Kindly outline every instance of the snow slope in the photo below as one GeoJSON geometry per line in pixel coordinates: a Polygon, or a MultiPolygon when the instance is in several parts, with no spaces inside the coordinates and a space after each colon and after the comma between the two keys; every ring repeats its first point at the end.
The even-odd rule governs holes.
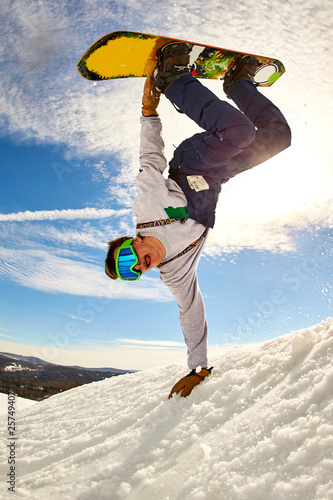
{"type": "MultiPolygon", "coordinates": [[[[16,397],[15,401],[16,407],[15,405],[16,411],[20,413],[22,410],[31,406],[36,403],[36,401],[24,398],[18,397],[16,397]]],[[[8,413],[8,395],[3,393],[0,393],[0,416],[3,415],[7,415],[8,413]]]]}
{"type": "MultiPolygon", "coordinates": [[[[18,424],[19,433],[17,498],[101,500],[105,499],[150,500],[283,500],[288,499],[311,500],[329,500],[333,498],[333,367],[333,318],[325,322],[262,344],[227,347],[214,361],[214,369],[210,378],[194,390],[190,397],[167,399],[170,388],[186,372],[183,366],[175,365],[117,377],[70,390],[22,411],[18,424]]],[[[0,471],[6,474],[7,463],[0,471]]]]}

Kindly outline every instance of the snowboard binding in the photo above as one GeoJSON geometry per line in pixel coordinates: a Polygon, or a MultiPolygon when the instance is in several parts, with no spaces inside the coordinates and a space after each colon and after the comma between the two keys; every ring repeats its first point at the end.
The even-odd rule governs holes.
{"type": "Polygon", "coordinates": [[[229,69],[224,78],[223,89],[229,99],[230,97],[231,99],[230,90],[233,85],[239,81],[244,80],[253,81],[256,72],[261,65],[261,64],[256,57],[249,55],[245,56],[236,56],[234,65],[229,69]]]}
{"type": "Polygon", "coordinates": [[[186,42],[176,42],[165,45],[157,51],[158,62],[154,71],[153,75],[155,79],[155,83],[156,87],[161,93],[165,93],[168,87],[176,80],[185,74],[190,73],[189,63],[190,59],[190,54],[193,45],[186,42]]]}

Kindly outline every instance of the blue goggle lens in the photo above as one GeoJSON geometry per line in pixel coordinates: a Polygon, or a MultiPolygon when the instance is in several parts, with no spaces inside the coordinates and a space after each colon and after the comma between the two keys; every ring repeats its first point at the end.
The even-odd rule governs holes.
{"type": "Polygon", "coordinates": [[[116,269],[118,276],[123,280],[136,280],[140,278],[142,272],[133,269],[138,262],[138,257],[132,245],[131,244],[133,240],[126,240],[121,246],[118,250],[117,254],[116,269]]]}

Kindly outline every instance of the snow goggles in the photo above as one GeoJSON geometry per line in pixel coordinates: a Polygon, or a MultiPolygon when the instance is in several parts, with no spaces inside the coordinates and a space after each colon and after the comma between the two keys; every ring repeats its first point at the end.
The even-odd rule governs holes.
{"type": "Polygon", "coordinates": [[[141,271],[135,270],[134,268],[137,264],[139,260],[137,254],[132,245],[133,238],[127,240],[119,247],[117,252],[115,264],[116,268],[116,272],[119,278],[125,281],[134,281],[139,279],[141,275],[141,271]]]}

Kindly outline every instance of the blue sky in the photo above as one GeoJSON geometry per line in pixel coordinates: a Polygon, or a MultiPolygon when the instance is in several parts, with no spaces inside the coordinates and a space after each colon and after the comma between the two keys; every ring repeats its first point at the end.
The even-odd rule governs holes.
{"type": "MultiPolygon", "coordinates": [[[[332,226],[333,222],[331,114],[333,110],[331,77],[326,62],[333,39],[329,25],[333,7],[309,0],[301,3],[272,0],[258,10],[255,0],[245,0],[246,16],[256,20],[249,30],[242,6],[220,1],[208,10],[197,0],[179,3],[165,0],[155,3],[117,2],[6,2],[0,15],[3,27],[1,46],[0,148],[1,168],[0,199],[0,351],[38,356],[56,363],[141,369],[174,362],[186,364],[186,353],[178,320],[177,305],[154,271],[132,284],[113,282],[106,277],[103,270],[107,241],[123,234],[133,234],[134,226],[130,208],[135,195],[134,181],[138,166],[139,117],[143,79],[93,83],[82,79],[76,69],[76,63],[88,47],[103,34],[120,29],[149,32],[278,57],[286,64],[287,72],[272,88],[262,90],[284,113],[292,128],[293,143],[291,148],[263,165],[232,180],[223,188],[217,214],[217,223],[210,235],[198,272],[208,320],[210,352],[214,353],[225,344],[263,341],[319,322],[332,315],[332,226]],[[304,75],[310,56],[321,69],[321,81],[313,74],[304,75]],[[219,14],[223,10],[223,30],[219,14]]],[[[198,130],[187,117],[178,115],[167,100],[162,97],[159,111],[163,124],[167,158],[171,159],[173,147],[198,130]]],[[[219,82],[205,82],[219,97],[225,98],[219,82]]]]}

